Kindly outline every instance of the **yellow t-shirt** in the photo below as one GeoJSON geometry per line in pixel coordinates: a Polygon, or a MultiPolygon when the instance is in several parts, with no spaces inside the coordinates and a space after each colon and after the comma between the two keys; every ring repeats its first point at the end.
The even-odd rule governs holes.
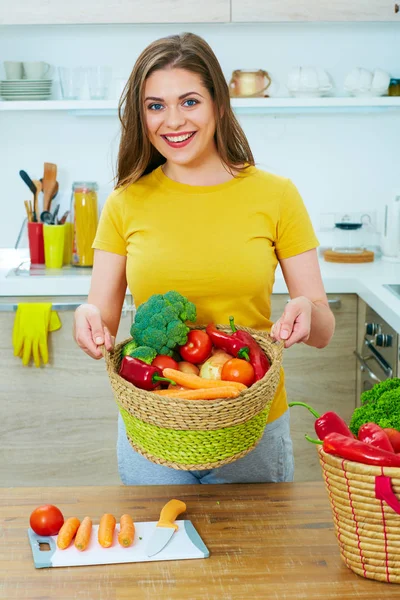
{"type": "MultiPolygon", "coordinates": [[[[237,324],[263,330],[270,330],[271,295],[278,260],[296,255],[318,246],[318,242],[304,204],[296,188],[290,180],[250,167],[246,172],[225,183],[209,186],[193,186],[176,182],[168,178],[160,167],[123,190],[114,190],[108,198],[102,211],[93,248],[127,256],[127,282],[137,307],[153,294],[176,290],[196,304],[199,324],[229,324],[229,316],[233,315],[237,324]]],[[[276,419],[287,409],[283,370],[268,421],[276,419]]]]}

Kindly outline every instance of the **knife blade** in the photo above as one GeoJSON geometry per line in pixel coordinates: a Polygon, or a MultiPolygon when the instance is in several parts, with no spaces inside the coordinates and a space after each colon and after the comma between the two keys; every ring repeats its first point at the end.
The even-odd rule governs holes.
{"type": "Polygon", "coordinates": [[[160,518],[146,548],[146,553],[149,557],[153,556],[162,550],[167,544],[178,527],[174,522],[178,515],[186,511],[186,504],[180,500],[172,499],[163,507],[160,514],[160,518]]]}

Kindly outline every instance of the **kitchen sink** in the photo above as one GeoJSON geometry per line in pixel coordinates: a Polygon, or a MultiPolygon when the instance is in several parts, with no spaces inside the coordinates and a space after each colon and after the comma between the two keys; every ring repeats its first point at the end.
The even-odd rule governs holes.
{"type": "Polygon", "coordinates": [[[393,293],[396,297],[400,299],[400,284],[384,284],[383,287],[384,287],[393,293]]]}

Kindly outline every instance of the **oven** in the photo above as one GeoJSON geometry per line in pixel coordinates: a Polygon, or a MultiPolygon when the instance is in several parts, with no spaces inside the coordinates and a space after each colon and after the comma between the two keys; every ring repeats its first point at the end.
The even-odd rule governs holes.
{"type": "Polygon", "coordinates": [[[358,365],[357,388],[357,405],[359,405],[361,393],[372,388],[376,384],[386,379],[398,376],[399,354],[399,334],[389,325],[369,306],[363,303],[360,313],[358,328],[358,336],[357,349],[355,353],[358,365]]]}

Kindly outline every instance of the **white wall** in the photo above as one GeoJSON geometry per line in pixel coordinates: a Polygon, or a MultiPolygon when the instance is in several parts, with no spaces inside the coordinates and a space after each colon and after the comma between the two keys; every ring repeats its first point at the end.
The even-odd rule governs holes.
{"type": "MultiPolygon", "coordinates": [[[[162,36],[183,31],[192,31],[201,35],[213,46],[228,80],[234,68],[264,68],[270,72],[277,88],[274,95],[287,96],[285,85],[287,72],[294,65],[317,65],[327,69],[335,82],[335,95],[342,96],[344,77],[351,68],[361,66],[372,70],[377,67],[385,69],[394,77],[400,77],[400,28],[395,24],[313,24],[199,25],[164,25],[52,26],[0,27],[0,60],[45,60],[55,66],[87,66],[105,64],[112,66],[115,79],[127,77],[139,52],[151,41],[162,36]]],[[[383,204],[391,199],[396,189],[400,190],[399,154],[400,150],[400,111],[386,112],[379,111],[372,114],[363,113],[262,116],[240,116],[241,121],[260,167],[292,178],[302,193],[315,226],[319,230],[321,212],[351,212],[376,211],[380,216],[383,204]]],[[[119,123],[117,117],[78,117],[62,112],[0,112],[0,176],[2,181],[0,196],[0,247],[13,247],[24,213],[23,201],[31,195],[17,173],[24,168],[32,178],[41,178],[44,160],[58,164],[62,209],[68,208],[72,180],[93,180],[99,183],[101,204],[111,189],[118,142],[119,123]]],[[[57,82],[55,96],[60,96],[57,82]]],[[[119,86],[115,80],[113,93],[119,86]]]]}

